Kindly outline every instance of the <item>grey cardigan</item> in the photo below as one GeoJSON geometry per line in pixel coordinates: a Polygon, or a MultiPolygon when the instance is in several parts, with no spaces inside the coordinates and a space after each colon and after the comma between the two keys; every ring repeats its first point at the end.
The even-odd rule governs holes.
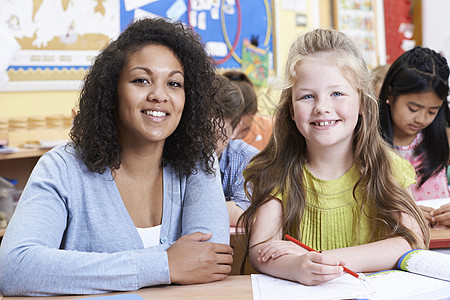
{"type": "Polygon", "coordinates": [[[211,242],[229,244],[229,221],[219,176],[210,175],[200,170],[195,174],[188,176],[180,176],[168,166],[164,168],[163,176],[164,188],[163,213],[161,230],[160,245],[143,249],[143,243],[122,201],[118,190],[109,170],[102,174],[90,172],[82,161],[77,157],[71,145],[56,147],[41,157],[31,175],[3,239],[0,249],[0,293],[7,296],[20,295],[85,294],[92,294],[113,291],[131,291],[147,286],[163,284],[170,284],[168,261],[166,249],[181,236],[199,231],[212,233],[211,242]]]}

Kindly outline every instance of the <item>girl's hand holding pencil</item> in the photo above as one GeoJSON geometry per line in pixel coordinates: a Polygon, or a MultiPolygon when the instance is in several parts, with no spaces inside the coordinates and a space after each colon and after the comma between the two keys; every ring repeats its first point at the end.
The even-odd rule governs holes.
{"type": "Polygon", "coordinates": [[[258,260],[262,263],[268,263],[284,256],[291,255],[296,256],[293,270],[295,270],[295,275],[296,281],[306,285],[317,285],[329,281],[345,274],[345,268],[342,261],[332,256],[323,253],[319,253],[311,248],[307,247],[299,247],[299,244],[293,242],[289,238],[294,239],[290,237],[286,236],[287,241],[283,240],[273,240],[266,243],[258,250],[258,260]]]}
{"type": "MultiPolygon", "coordinates": [[[[310,252],[314,252],[319,253],[319,252],[312,248],[308,246],[294,238],[286,234],[285,237],[285,238],[299,246],[310,252]]],[[[365,280],[365,277],[358,274],[354,272],[346,267],[341,263],[339,263],[339,266],[341,266],[345,272],[349,273],[349,274],[358,279],[365,280]]]]}

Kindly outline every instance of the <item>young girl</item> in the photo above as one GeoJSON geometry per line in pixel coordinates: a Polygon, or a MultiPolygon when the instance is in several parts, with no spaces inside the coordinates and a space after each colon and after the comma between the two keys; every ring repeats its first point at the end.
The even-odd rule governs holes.
{"type": "MultiPolygon", "coordinates": [[[[385,138],[401,156],[409,160],[416,169],[416,178],[417,182],[411,190],[416,201],[428,199],[443,198],[449,197],[446,167],[449,163],[449,141],[450,129],[446,127],[450,119],[447,98],[449,90],[448,84],[449,68],[446,59],[431,49],[419,47],[415,47],[401,55],[392,65],[386,75],[380,94],[380,123],[385,138]]],[[[421,206],[422,211],[431,224],[450,225],[450,204],[437,211],[427,207],[421,206]]]]}
{"type": "Polygon", "coordinates": [[[247,253],[255,269],[264,273],[310,285],[318,284],[335,278],[343,274],[342,263],[357,272],[367,272],[393,268],[401,255],[412,248],[425,248],[430,240],[426,223],[406,188],[414,182],[414,170],[408,162],[395,154],[383,140],[378,131],[378,102],[374,99],[371,77],[361,53],[349,38],[335,30],[317,29],[299,37],[291,47],[285,72],[286,84],[275,114],[274,131],[267,147],[253,159],[245,173],[248,187],[252,189],[251,205],[240,219],[247,232],[247,253]],[[309,252],[291,242],[281,240],[286,233],[323,253],[309,252]]]}

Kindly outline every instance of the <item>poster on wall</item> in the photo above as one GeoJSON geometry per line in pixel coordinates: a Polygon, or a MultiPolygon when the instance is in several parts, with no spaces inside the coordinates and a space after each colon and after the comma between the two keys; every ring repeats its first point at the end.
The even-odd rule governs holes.
{"type": "Polygon", "coordinates": [[[378,65],[377,45],[376,2],[375,0],[334,0],[334,4],[335,10],[334,14],[336,22],[335,27],[349,36],[362,50],[365,56],[368,66],[372,68],[378,65]]]}
{"type": "Polygon", "coordinates": [[[121,5],[121,29],[125,28],[131,19],[146,16],[170,18],[174,21],[180,21],[192,27],[201,37],[209,54],[213,57],[220,69],[241,68],[243,43],[245,39],[256,40],[258,47],[263,48],[271,55],[270,62],[273,66],[273,37],[273,19],[272,0],[163,0],[122,0],[121,5]]]}
{"type": "Polygon", "coordinates": [[[118,0],[79,0],[75,1],[65,0],[0,0],[0,26],[4,27],[9,34],[17,40],[21,48],[19,52],[9,64],[8,75],[11,81],[48,80],[62,80],[81,79],[89,66],[93,57],[112,39],[120,33],[120,8],[118,0]]]}
{"type": "Polygon", "coordinates": [[[272,0],[256,0],[252,1],[232,0],[60,0],[0,0],[0,26],[4,27],[9,34],[17,40],[21,47],[19,52],[10,63],[7,72],[11,81],[39,81],[82,80],[92,61],[99,51],[120,34],[133,19],[144,17],[162,17],[181,22],[193,28],[201,37],[207,50],[221,69],[241,69],[243,44],[244,39],[255,39],[259,47],[267,51],[269,59],[268,65],[273,69],[273,25],[272,0]]]}

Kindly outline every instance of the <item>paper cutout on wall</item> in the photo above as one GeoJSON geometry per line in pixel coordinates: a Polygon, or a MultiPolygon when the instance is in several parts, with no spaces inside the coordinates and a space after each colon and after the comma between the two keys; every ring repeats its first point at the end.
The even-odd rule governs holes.
{"type": "Polygon", "coordinates": [[[251,43],[248,39],[244,39],[243,43],[242,56],[242,70],[252,81],[256,86],[266,86],[268,74],[269,62],[269,55],[267,49],[258,48],[251,43]]]}

